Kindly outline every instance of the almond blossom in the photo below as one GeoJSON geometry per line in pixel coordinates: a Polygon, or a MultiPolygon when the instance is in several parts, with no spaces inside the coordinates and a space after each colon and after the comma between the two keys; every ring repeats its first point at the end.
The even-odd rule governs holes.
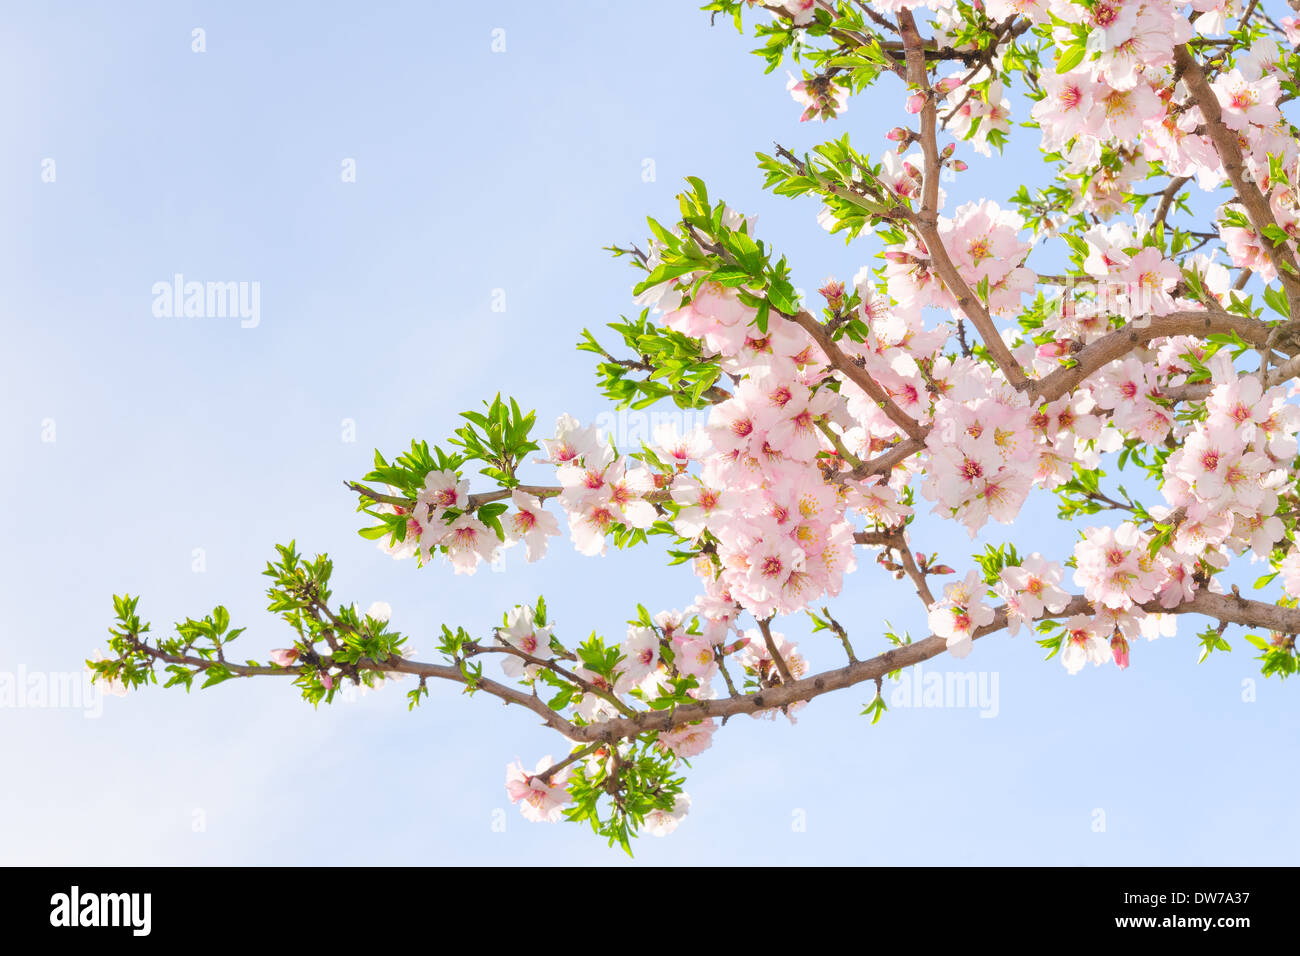
{"type": "Polygon", "coordinates": [[[1020,565],[1003,567],[993,588],[1006,602],[1008,622],[1008,633],[1014,636],[1022,623],[1035,622],[1046,610],[1056,614],[1064,610],[1070,597],[1059,585],[1063,578],[1063,570],[1060,565],[1046,560],[1036,552],[1024,559],[1020,565]]]}
{"type": "Polygon", "coordinates": [[[948,651],[960,659],[970,654],[976,629],[992,624],[995,616],[993,608],[983,602],[987,588],[977,571],[970,571],[962,582],[949,585],[945,588],[944,598],[930,606],[929,625],[934,634],[945,639],[948,651]]]}
{"type": "MultiPolygon", "coordinates": [[[[564,759],[507,768],[507,793],[530,821],[558,821],[571,797],[601,834],[624,840],[639,818],[656,835],[674,830],[691,805],[676,774],[708,754],[730,716],[792,716],[824,693],[864,683],[939,654],[971,655],[976,637],[1029,629],[1079,679],[1103,664],[1129,669],[1135,643],[1170,637],[1190,616],[1209,618],[1205,654],[1228,627],[1247,627],[1264,676],[1298,673],[1294,635],[1300,632],[1296,465],[1300,446],[1300,340],[1291,324],[1300,296],[1300,138],[1288,114],[1300,27],[1238,0],[985,0],[880,0],[867,6],[788,1],[713,5],[741,19],[756,14],[768,69],[797,52],[787,88],[807,120],[836,118],[865,87],[896,119],[817,146],[761,145],[759,180],[777,195],[807,202],[806,217],[847,242],[832,265],[795,254],[693,178],[649,223],[651,238],[611,250],[636,268],[639,314],[608,323],[618,345],[585,330],[581,348],[597,355],[597,378],[621,425],[605,431],[564,413],[546,438],[513,400],[484,403],[443,447],[420,441],[352,485],[372,523],[361,532],[393,557],[446,555],[456,574],[471,574],[519,542],[533,563],[561,536],[583,557],[659,549],[689,582],[673,610],[638,610],[624,633],[551,624],[544,601],[513,607],[486,640],[468,628],[444,627],[435,663],[415,662],[386,605],[329,607],[328,562],[281,547],[271,604],[295,629],[292,645],[270,651],[270,669],[218,655],[229,614],[181,623],[175,641],[149,645],[130,601],[119,601],[112,641],[126,683],[148,682],[158,660],[182,683],[215,667],[219,678],[287,670],[313,704],[386,673],[419,674],[412,707],[433,679],[528,710],[572,745],[564,759]],[[1022,170],[1023,152],[993,157],[1024,126],[1043,155],[1047,179],[1022,170]],[[869,588],[896,584],[922,607],[852,588],[855,572],[869,588]],[[656,402],[675,423],[643,429],[656,402]],[[496,659],[507,684],[482,672],[496,659]]],[[[1187,650],[1187,640],[1140,653],[1139,664],[1187,650]]]]}
{"type": "MultiPolygon", "coordinates": [[[[533,607],[517,606],[508,613],[505,626],[496,630],[497,645],[510,647],[538,661],[549,661],[554,655],[550,645],[552,629],[551,625],[541,626],[536,625],[533,607]]],[[[534,676],[538,669],[538,664],[528,663],[518,656],[502,654],[501,659],[502,668],[508,677],[534,676]]]]}
{"type": "Polygon", "coordinates": [[[545,780],[541,775],[553,765],[553,759],[548,755],[539,761],[533,773],[527,773],[518,761],[508,766],[506,773],[506,789],[511,801],[520,805],[521,814],[527,819],[534,822],[556,822],[561,818],[564,805],[570,802],[566,786],[572,771],[571,766],[563,768],[545,780]]]}
{"type": "Polygon", "coordinates": [[[521,541],[525,544],[526,558],[530,563],[545,557],[548,537],[560,535],[558,519],[553,515],[545,511],[539,498],[514,488],[511,494],[511,501],[518,510],[506,518],[507,542],[513,544],[521,541]]]}

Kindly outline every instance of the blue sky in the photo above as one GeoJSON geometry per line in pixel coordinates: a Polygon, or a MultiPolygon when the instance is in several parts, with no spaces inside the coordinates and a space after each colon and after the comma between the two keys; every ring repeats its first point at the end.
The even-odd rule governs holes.
{"type": "MultiPolygon", "coordinates": [[[[0,316],[6,360],[0,387],[1,472],[0,673],[76,672],[106,634],[113,593],[134,592],[156,631],[224,602],[245,633],[243,655],[263,659],[288,633],[264,608],[262,568],[280,540],[334,556],[338,599],[392,604],[394,624],[426,653],[441,622],[484,633],[509,606],[545,594],[560,637],[620,636],[638,601],[655,610],[689,604],[696,581],[648,548],[590,560],[557,541],[548,561],[465,577],[391,560],[356,535],[355,501],[341,484],[415,438],[442,441],[462,411],[501,391],[536,409],[545,433],[562,411],[590,421],[606,409],[577,335],[631,311],[632,271],[600,247],[643,238],[645,215],[671,218],[681,177],[698,174],[790,256],[799,285],[811,290],[829,273],[848,280],[874,249],[825,236],[814,205],[765,195],[752,155],[776,141],[800,149],[847,130],[860,150],[877,151],[899,116],[899,89],[887,82],[829,126],[800,125],[782,73],[764,76],[750,40],[685,4],[490,4],[51,3],[14,8],[0,34],[0,112],[8,135],[0,159],[0,316]],[[179,273],[192,280],[259,282],[260,323],[244,329],[236,318],[156,318],[151,287],[179,273]],[[193,29],[205,30],[206,52],[191,51],[193,29]],[[492,53],[493,29],[505,30],[505,52],[492,53]]],[[[1135,648],[1130,670],[1091,669],[1072,678],[1024,635],[981,640],[970,658],[926,665],[998,676],[998,709],[896,707],[875,727],[857,715],[869,691],[824,696],[789,722],[733,720],[687,775],[693,812],[673,836],[638,840],[636,863],[1081,864],[1292,863],[1298,845],[1295,689],[1261,679],[1245,650],[1198,665],[1191,620],[1177,638],[1135,648]]],[[[518,756],[529,766],[562,742],[529,716],[443,686],[410,715],[399,687],[313,712],[288,684],[261,679],[190,694],[154,689],[105,702],[98,718],[76,707],[0,709],[0,861],[11,863],[630,863],[576,825],[530,825],[505,798],[504,765],[518,756]]],[[[918,635],[924,616],[911,591],[877,572],[867,554],[835,607],[861,653],[883,649],[883,618],[918,635]]],[[[1031,132],[1004,158],[967,157],[973,169],[948,189],[950,206],[983,195],[1002,200],[1033,173],[1031,132]]],[[[1045,501],[980,538],[1062,555],[1073,535],[1045,501]]],[[[973,547],[963,532],[923,523],[919,543],[964,570],[973,547]]],[[[841,664],[836,643],[793,619],[785,627],[818,669],[841,664]]]]}

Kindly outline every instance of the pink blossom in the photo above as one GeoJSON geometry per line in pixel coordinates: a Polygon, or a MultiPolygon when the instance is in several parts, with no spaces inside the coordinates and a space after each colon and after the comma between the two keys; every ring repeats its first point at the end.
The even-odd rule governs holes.
{"type": "Polygon", "coordinates": [[[449,524],[440,542],[446,547],[448,556],[456,573],[474,573],[480,560],[491,562],[495,557],[501,542],[496,535],[472,514],[464,514],[449,524]]]}
{"type": "Polygon", "coordinates": [[[1054,562],[1049,562],[1036,552],[1023,559],[1022,565],[1003,568],[993,589],[1006,601],[1008,620],[1008,631],[1013,637],[1018,631],[1020,624],[1036,621],[1046,610],[1057,614],[1066,607],[1070,596],[1058,586],[1063,578],[1063,568],[1054,562]]]}
{"type": "Polygon", "coordinates": [[[424,487],[417,496],[416,513],[424,525],[435,524],[442,514],[451,509],[464,510],[468,503],[469,480],[460,480],[458,475],[452,471],[431,471],[426,475],[424,487]]]}
{"type": "Polygon", "coordinates": [[[929,626],[935,635],[945,638],[949,652],[960,658],[969,655],[976,629],[992,624],[994,617],[994,610],[983,602],[987,589],[978,571],[970,571],[962,582],[947,585],[943,599],[932,605],[929,612],[929,626]]]}
{"type": "Polygon", "coordinates": [[[1132,142],[1137,140],[1146,126],[1160,123],[1165,113],[1165,107],[1163,102],[1148,83],[1140,79],[1129,89],[1113,89],[1097,95],[1088,118],[1088,126],[1097,132],[1099,139],[1132,142]]]}
{"type": "Polygon", "coordinates": [[[657,745],[662,749],[668,750],[678,757],[688,758],[696,756],[709,748],[712,744],[713,735],[717,728],[717,723],[712,718],[698,722],[682,725],[667,732],[660,732],[657,745]]]}
{"type": "Polygon", "coordinates": [[[1161,575],[1147,549],[1148,537],[1133,523],[1127,522],[1114,529],[1104,527],[1086,529],[1084,539],[1075,544],[1076,569],[1073,582],[1083,587],[1086,598],[1112,608],[1123,609],[1152,600],[1156,591],[1162,584],[1161,575]]]}
{"type": "Polygon", "coordinates": [[[1251,126],[1271,127],[1279,121],[1280,113],[1275,104],[1280,94],[1278,79],[1270,76],[1248,80],[1239,69],[1233,69],[1218,76],[1211,84],[1220,105],[1224,124],[1231,129],[1242,131],[1251,126]]]}
{"type": "MultiPolygon", "coordinates": [[[[517,606],[508,613],[505,626],[496,630],[495,634],[498,646],[508,646],[538,661],[549,661],[555,656],[550,644],[553,625],[537,626],[533,608],[528,606],[517,606]]],[[[521,658],[512,654],[501,654],[502,669],[506,675],[516,679],[525,676],[531,679],[538,669],[539,664],[527,663],[521,658]]]]}
{"type": "Polygon", "coordinates": [[[1279,566],[1284,589],[1288,595],[1300,599],[1300,552],[1293,548],[1282,561],[1279,566]]]}
{"type": "Polygon", "coordinates": [[[662,837],[675,830],[682,820],[689,812],[691,802],[688,794],[680,793],[675,797],[673,806],[671,810],[655,809],[646,814],[644,828],[653,836],[662,837]]]}
{"type": "Polygon", "coordinates": [[[520,809],[524,817],[533,822],[558,822],[563,817],[563,806],[571,801],[566,789],[572,770],[572,765],[566,766],[546,780],[539,776],[555,764],[550,755],[541,758],[532,774],[527,773],[518,761],[507,766],[506,775],[506,789],[511,801],[520,804],[520,809]]]}
{"type": "Polygon", "coordinates": [[[620,664],[619,678],[615,685],[615,692],[622,694],[641,684],[654,673],[660,664],[659,649],[659,636],[655,630],[646,627],[632,626],[628,630],[626,639],[621,646],[623,659],[620,664]]]}
{"type": "Polygon", "coordinates": [[[1105,639],[1095,631],[1092,620],[1083,615],[1074,615],[1065,624],[1065,633],[1060,654],[1061,662],[1070,674],[1076,674],[1087,662],[1097,666],[1111,659],[1110,647],[1105,639]]]}
{"type": "Polygon", "coordinates": [[[703,640],[689,640],[680,644],[675,650],[674,662],[679,672],[686,676],[696,676],[701,686],[707,686],[719,669],[713,646],[710,642],[703,640]]]}
{"type": "Polygon", "coordinates": [[[546,538],[560,534],[557,518],[545,511],[539,498],[514,488],[511,494],[511,501],[518,510],[503,519],[509,544],[524,541],[527,561],[534,562],[545,556],[548,543],[546,538]]]}
{"type": "Polygon", "coordinates": [[[600,440],[595,426],[581,427],[578,421],[566,413],[558,418],[555,439],[541,439],[548,453],[546,461],[556,465],[586,461],[593,467],[599,467],[607,462],[613,456],[608,445],[600,440]]]}

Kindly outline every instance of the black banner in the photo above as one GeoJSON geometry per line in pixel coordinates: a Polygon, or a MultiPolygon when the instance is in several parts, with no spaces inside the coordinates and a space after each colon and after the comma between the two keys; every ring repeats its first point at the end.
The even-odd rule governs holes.
{"type": "MultiPolygon", "coordinates": [[[[573,885],[555,868],[530,866],[538,883],[528,909],[555,930],[566,912],[583,922],[611,909],[622,914],[614,925],[627,922],[639,898],[647,917],[669,920],[664,928],[672,932],[671,902],[685,894],[713,900],[711,911],[724,920],[757,910],[801,933],[838,912],[844,926],[876,923],[904,939],[914,932],[919,947],[936,941],[1044,939],[1043,932],[1069,939],[1134,937],[1180,944],[1195,936],[1229,945],[1260,931],[1274,940],[1292,923],[1294,871],[1215,868],[1051,869],[883,869],[806,871],[728,872],[691,867],[673,875],[625,873],[614,897],[577,873],[573,885]]],[[[6,870],[11,888],[0,896],[0,917],[8,930],[57,938],[77,935],[84,941],[174,940],[255,933],[257,941],[301,940],[305,925],[316,925],[319,942],[372,941],[377,928],[395,939],[427,933],[430,919],[480,913],[492,923],[491,908],[499,906],[506,921],[522,917],[498,881],[517,886],[519,871],[497,878],[478,873],[460,874],[440,869],[31,868],[6,870]],[[439,913],[438,898],[480,902],[439,913]]],[[[618,943],[615,929],[603,944],[618,943]]]]}

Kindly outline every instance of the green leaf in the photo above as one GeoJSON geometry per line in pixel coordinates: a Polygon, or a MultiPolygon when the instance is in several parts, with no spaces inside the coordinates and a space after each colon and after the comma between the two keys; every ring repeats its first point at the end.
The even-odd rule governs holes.
{"type": "Polygon", "coordinates": [[[1058,60],[1055,73],[1060,74],[1068,72],[1078,65],[1083,59],[1086,54],[1086,46],[1082,43],[1076,42],[1068,47],[1058,60]]]}

